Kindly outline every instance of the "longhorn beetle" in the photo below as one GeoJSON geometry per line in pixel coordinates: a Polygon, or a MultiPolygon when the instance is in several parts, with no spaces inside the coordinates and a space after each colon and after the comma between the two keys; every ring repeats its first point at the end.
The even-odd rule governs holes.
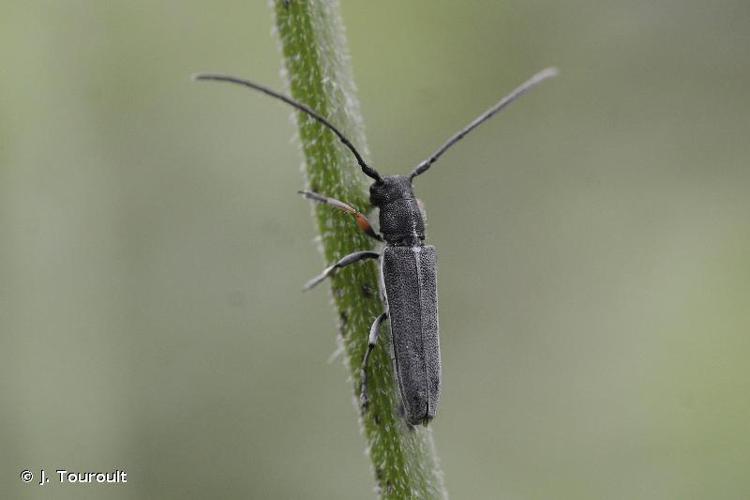
{"type": "Polygon", "coordinates": [[[387,318],[390,324],[396,375],[406,419],[410,425],[426,424],[435,417],[439,400],[441,383],[441,363],[439,345],[436,274],[436,251],[434,246],[425,244],[425,226],[421,207],[413,192],[413,179],[427,171],[436,160],[458,141],[519,97],[543,81],[556,75],[557,69],[549,68],[536,74],[451,137],[429,157],[416,166],[408,176],[397,175],[383,176],[366,163],[353,144],[329,121],[306,105],[259,84],[231,76],[215,74],[197,74],[194,79],[220,81],[245,86],[282,101],[313,118],[329,129],[351,151],[364,174],[373,179],[370,189],[370,202],[379,209],[380,235],[376,233],[365,215],[346,203],[309,191],[299,191],[306,198],[353,215],[359,228],[368,235],[384,243],[383,253],[371,251],[358,251],[345,256],[307,283],[305,289],[314,287],[339,269],[357,262],[372,259],[380,259],[380,286],[386,310],[374,320],[370,329],[367,350],[362,363],[360,401],[363,407],[367,407],[367,366],[372,351],[376,345],[381,325],[387,318]]]}

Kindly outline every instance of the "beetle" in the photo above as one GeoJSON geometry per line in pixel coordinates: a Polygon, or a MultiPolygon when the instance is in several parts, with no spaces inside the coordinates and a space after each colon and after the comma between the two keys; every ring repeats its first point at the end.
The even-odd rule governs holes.
{"type": "Polygon", "coordinates": [[[408,176],[399,175],[383,176],[366,162],[353,144],[328,120],[306,105],[262,85],[233,76],[217,74],[200,74],[193,76],[197,80],[219,81],[245,86],[279,100],[308,115],[329,129],[351,151],[363,173],[374,181],[369,187],[371,204],[379,210],[379,227],[382,235],[377,233],[365,215],[347,203],[309,191],[298,192],[308,199],[353,215],[358,226],[364,233],[385,244],[382,252],[358,251],[345,256],[308,282],[304,288],[311,289],[341,268],[361,261],[379,259],[381,292],[386,310],[374,320],[370,329],[366,353],[362,362],[360,402],[365,409],[368,403],[367,386],[367,369],[370,356],[376,346],[382,322],[389,320],[395,369],[404,416],[410,425],[426,425],[435,417],[440,398],[441,382],[441,361],[439,340],[435,246],[425,244],[425,226],[422,208],[413,191],[413,179],[426,172],[438,158],[465,136],[522,95],[543,81],[558,74],[556,68],[547,68],[533,76],[487,110],[450,138],[430,156],[415,167],[408,176]]]}

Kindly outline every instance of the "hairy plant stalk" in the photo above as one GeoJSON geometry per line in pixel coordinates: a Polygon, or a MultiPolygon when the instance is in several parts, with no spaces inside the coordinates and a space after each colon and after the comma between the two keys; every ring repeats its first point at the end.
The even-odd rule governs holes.
{"type": "MultiPolygon", "coordinates": [[[[384,327],[368,368],[369,405],[366,409],[359,404],[360,368],[366,349],[370,324],[383,310],[378,291],[378,272],[375,262],[367,261],[340,270],[331,281],[332,294],[339,321],[339,330],[362,428],[372,462],[379,496],[386,499],[447,499],[430,427],[409,427],[399,413],[398,395],[392,368],[389,328],[384,327]]],[[[338,4],[337,0],[272,0],[276,29],[283,56],[285,77],[291,95],[326,117],[350,139],[364,156],[368,156],[338,4]]],[[[304,168],[308,189],[342,200],[362,210],[369,205],[363,175],[352,155],[331,132],[303,113],[294,112],[305,162],[304,168]]],[[[351,217],[329,207],[316,205],[315,212],[326,264],[332,263],[352,251],[371,249],[374,242],[358,231],[351,217]]]]}

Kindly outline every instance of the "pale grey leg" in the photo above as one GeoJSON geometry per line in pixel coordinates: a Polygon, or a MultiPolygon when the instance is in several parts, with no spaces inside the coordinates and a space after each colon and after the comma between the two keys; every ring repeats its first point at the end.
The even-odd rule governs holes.
{"type": "Polygon", "coordinates": [[[324,269],[321,274],[320,274],[309,281],[304,285],[303,290],[308,290],[316,286],[325,279],[333,274],[336,270],[365,259],[376,259],[380,257],[379,253],[371,251],[358,251],[347,255],[334,264],[324,269]]]}
{"type": "Polygon", "coordinates": [[[366,216],[350,205],[339,200],[332,198],[326,197],[317,193],[309,191],[298,191],[298,193],[309,199],[321,204],[328,205],[349,214],[353,216],[359,229],[371,237],[379,241],[383,241],[383,237],[376,233],[366,216]]]}
{"type": "Polygon", "coordinates": [[[361,369],[361,385],[360,402],[363,408],[368,407],[369,399],[367,393],[367,367],[371,353],[376,345],[382,322],[388,318],[388,314],[384,312],[375,319],[371,327],[368,340],[368,345],[366,353],[364,357],[361,369]]]}

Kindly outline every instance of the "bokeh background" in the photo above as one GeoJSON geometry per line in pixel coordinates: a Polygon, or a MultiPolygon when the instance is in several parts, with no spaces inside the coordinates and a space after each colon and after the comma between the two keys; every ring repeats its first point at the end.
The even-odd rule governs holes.
{"type": "MultiPolygon", "coordinates": [[[[433,428],[450,492],[456,499],[750,499],[750,139],[750,4],[745,1],[385,1],[347,0],[342,7],[374,165],[387,173],[405,172],[501,95],[543,66],[558,65],[561,75],[503,113],[446,155],[416,186],[429,211],[429,240],[439,247],[444,399],[433,428]]],[[[206,70],[236,73],[281,88],[279,57],[265,1],[3,1],[0,11],[0,499],[368,499],[374,488],[345,370],[339,361],[328,361],[336,349],[335,322],[325,289],[302,295],[299,287],[321,267],[309,205],[294,194],[303,184],[288,109],[266,98],[227,87],[192,84],[189,74],[206,70]],[[127,470],[127,486],[25,486],[17,475],[23,469],[127,470]]]]}

